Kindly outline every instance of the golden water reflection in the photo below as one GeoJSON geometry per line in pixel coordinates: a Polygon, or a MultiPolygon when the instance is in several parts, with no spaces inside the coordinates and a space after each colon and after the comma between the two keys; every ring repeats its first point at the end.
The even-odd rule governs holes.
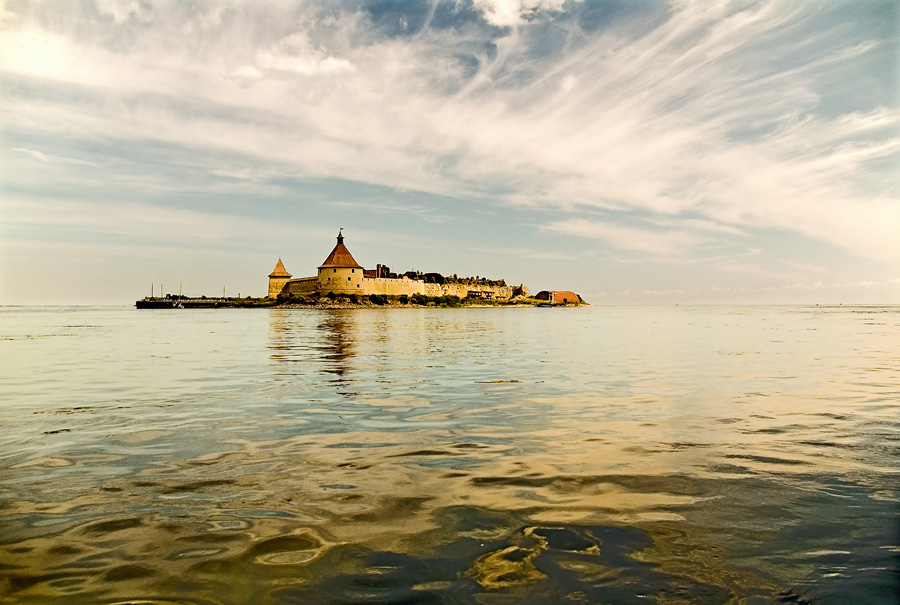
{"type": "MultiPolygon", "coordinates": [[[[873,360],[899,347],[888,331],[875,339],[844,323],[860,342],[855,359],[824,345],[847,341],[827,321],[814,324],[835,336],[811,344],[791,320],[777,315],[779,339],[793,339],[785,349],[764,330],[733,332],[731,315],[700,316],[700,326],[643,322],[627,313],[613,321],[602,315],[466,314],[453,312],[298,312],[272,310],[263,326],[264,343],[239,360],[248,377],[244,389],[184,393],[176,402],[165,400],[120,401],[86,410],[53,406],[3,418],[31,436],[4,450],[0,596],[20,602],[107,602],[133,600],[232,603],[436,601],[477,602],[482,600],[610,602],[733,602],[800,598],[806,585],[839,592],[824,573],[859,568],[887,570],[892,563],[890,525],[900,494],[887,479],[896,475],[900,422],[889,399],[897,369],[887,366],[872,377],[873,360]],[[611,347],[596,349],[600,332],[611,347]]],[[[845,575],[847,590],[885,584],[845,575]]],[[[764,315],[749,327],[774,319],[764,315]]]]}

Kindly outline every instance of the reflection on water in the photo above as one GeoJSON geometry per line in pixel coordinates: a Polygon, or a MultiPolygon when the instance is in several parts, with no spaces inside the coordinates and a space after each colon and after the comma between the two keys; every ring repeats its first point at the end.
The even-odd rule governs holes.
{"type": "Polygon", "coordinates": [[[12,602],[347,603],[371,602],[550,603],[898,602],[900,464],[900,315],[897,308],[755,308],[657,308],[393,310],[0,310],[0,348],[5,360],[0,421],[0,597],[12,602]]]}
{"type": "MultiPolygon", "coordinates": [[[[270,313],[269,334],[270,359],[277,363],[294,363],[321,364],[325,372],[341,376],[347,371],[347,366],[342,362],[354,354],[357,325],[363,318],[348,310],[336,310],[310,317],[299,317],[296,310],[282,309],[271,309],[270,313]],[[317,339],[297,338],[301,334],[306,334],[311,328],[317,335],[317,339]]],[[[289,374],[292,370],[284,367],[285,372],[289,374]]]]}

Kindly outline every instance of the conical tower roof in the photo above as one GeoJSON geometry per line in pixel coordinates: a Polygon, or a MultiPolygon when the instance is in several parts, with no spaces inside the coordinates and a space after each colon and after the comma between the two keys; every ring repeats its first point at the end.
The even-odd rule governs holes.
{"type": "Polygon", "coordinates": [[[291,274],[287,272],[283,264],[281,259],[279,258],[274,270],[268,277],[291,277],[291,274]]]}
{"type": "Polygon", "coordinates": [[[342,227],[337,237],[337,244],[323,263],[319,268],[358,268],[362,269],[362,266],[357,263],[343,242],[342,227]]]}

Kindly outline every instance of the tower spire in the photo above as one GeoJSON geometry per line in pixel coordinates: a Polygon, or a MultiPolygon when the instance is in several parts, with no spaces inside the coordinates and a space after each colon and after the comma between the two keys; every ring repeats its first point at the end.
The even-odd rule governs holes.
{"type": "Polygon", "coordinates": [[[337,236],[337,244],[324,262],[319,268],[327,267],[332,268],[363,268],[353,258],[349,251],[344,244],[344,238],[341,227],[337,236]]]}

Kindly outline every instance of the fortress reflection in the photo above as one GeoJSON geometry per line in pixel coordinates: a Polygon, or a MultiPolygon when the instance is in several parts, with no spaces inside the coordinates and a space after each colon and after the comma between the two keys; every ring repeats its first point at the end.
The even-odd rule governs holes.
{"type": "Polygon", "coordinates": [[[319,362],[322,372],[344,376],[350,369],[349,361],[356,353],[360,325],[352,310],[335,309],[316,311],[296,311],[289,309],[270,309],[268,357],[279,365],[301,363],[319,362]],[[310,332],[316,336],[310,339],[310,332]]]}
{"type": "Polygon", "coordinates": [[[348,360],[355,354],[356,344],[357,323],[354,319],[352,311],[338,310],[325,311],[325,315],[318,324],[318,329],[322,339],[322,344],[320,348],[323,354],[323,359],[327,362],[324,371],[342,376],[350,370],[348,360]]]}

